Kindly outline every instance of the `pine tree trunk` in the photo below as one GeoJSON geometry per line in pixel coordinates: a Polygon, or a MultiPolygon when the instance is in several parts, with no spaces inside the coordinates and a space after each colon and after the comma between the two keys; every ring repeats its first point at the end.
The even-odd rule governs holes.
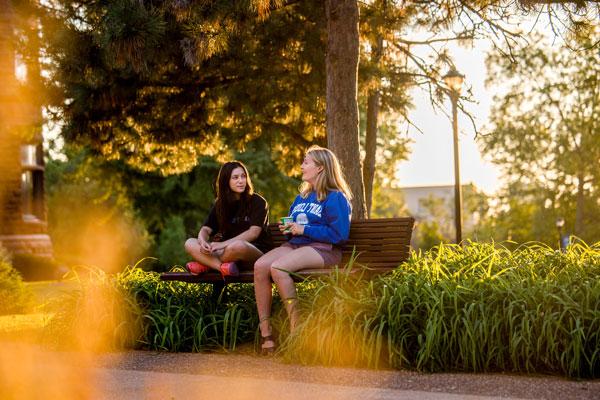
{"type": "Polygon", "coordinates": [[[353,203],[353,218],[366,218],[366,213],[364,189],[362,179],[359,145],[359,125],[357,94],[358,64],[359,56],[358,5],[356,0],[326,0],[327,29],[328,34],[326,61],[326,126],[328,142],[328,146],[338,157],[354,196],[353,203]]]}
{"type": "MultiPolygon", "coordinates": [[[[365,142],[365,155],[363,163],[363,179],[365,190],[365,194],[367,215],[370,219],[371,214],[374,178],[376,156],[378,125],[378,118],[380,98],[379,85],[379,81],[377,86],[370,91],[368,96],[367,107],[366,135],[365,142]]],[[[382,35],[377,35],[375,43],[372,43],[372,61],[374,65],[378,65],[381,57],[383,41],[382,35]]]]}

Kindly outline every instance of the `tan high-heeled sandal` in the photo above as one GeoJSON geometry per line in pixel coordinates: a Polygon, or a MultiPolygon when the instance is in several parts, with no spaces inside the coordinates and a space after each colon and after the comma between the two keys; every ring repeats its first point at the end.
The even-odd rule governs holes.
{"type": "MultiPolygon", "coordinates": [[[[276,347],[276,342],[272,334],[270,334],[266,336],[262,336],[262,332],[261,335],[261,355],[265,356],[268,355],[272,355],[275,353],[276,347]],[[273,342],[273,346],[268,347],[264,347],[264,343],[269,342],[273,342]]],[[[267,316],[260,319],[259,324],[265,321],[266,321],[270,320],[270,316],[267,316]]]]}

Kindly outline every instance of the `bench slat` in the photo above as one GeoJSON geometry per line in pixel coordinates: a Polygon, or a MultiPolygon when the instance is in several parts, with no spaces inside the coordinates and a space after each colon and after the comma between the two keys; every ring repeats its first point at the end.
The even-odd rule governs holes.
{"type": "MultiPolygon", "coordinates": [[[[404,243],[409,239],[408,237],[404,238],[381,238],[369,237],[367,238],[354,238],[347,241],[342,247],[344,251],[351,251],[353,247],[361,247],[373,249],[386,248],[389,246],[404,246],[406,249],[409,245],[404,243]]],[[[274,245],[281,245],[287,241],[283,240],[281,241],[274,241],[274,245]]]]}
{"type": "Polygon", "coordinates": [[[385,252],[404,252],[409,250],[408,246],[398,244],[381,246],[374,246],[358,244],[356,246],[344,247],[343,250],[344,253],[352,253],[353,249],[357,253],[385,252]]]}
{"type": "MultiPolygon", "coordinates": [[[[394,252],[386,253],[388,252],[376,254],[361,253],[357,255],[357,259],[364,261],[369,260],[397,260],[402,258],[408,255],[408,251],[406,252],[394,252]]],[[[348,259],[350,256],[348,254],[348,259]]]]}
{"type": "MultiPolygon", "coordinates": [[[[411,232],[404,232],[400,234],[396,234],[384,232],[385,233],[380,232],[378,233],[360,233],[351,235],[344,245],[346,246],[349,243],[353,243],[357,241],[361,243],[387,243],[391,244],[396,243],[404,243],[408,246],[407,241],[410,242],[411,232]]],[[[273,237],[273,241],[279,243],[286,242],[285,238],[273,237]]]]}
{"type": "Polygon", "coordinates": [[[355,235],[349,238],[345,245],[357,242],[362,243],[389,243],[387,244],[402,243],[408,245],[407,241],[410,241],[410,234],[404,234],[400,236],[384,235],[380,233],[377,237],[375,234],[355,235]]]}
{"type": "Polygon", "coordinates": [[[380,232],[385,230],[402,231],[410,231],[412,226],[408,225],[401,225],[383,224],[381,225],[373,225],[351,226],[351,232],[372,231],[376,231],[380,232]]]}

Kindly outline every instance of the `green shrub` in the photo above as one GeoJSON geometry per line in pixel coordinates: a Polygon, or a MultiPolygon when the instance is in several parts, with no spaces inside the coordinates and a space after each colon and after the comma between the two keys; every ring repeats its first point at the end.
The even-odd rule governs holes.
{"type": "Polygon", "coordinates": [[[100,269],[91,267],[83,267],[72,270],[65,279],[72,280],[76,290],[65,291],[62,295],[47,304],[45,310],[53,316],[45,332],[45,338],[47,343],[57,347],[75,351],[94,352],[136,347],[140,335],[143,315],[138,306],[121,286],[116,284],[116,277],[100,269]]]}
{"type": "Polygon", "coordinates": [[[56,314],[50,325],[49,338],[64,346],[81,346],[81,337],[90,339],[90,332],[94,332],[93,337],[101,336],[101,340],[95,338],[97,348],[142,348],[152,350],[180,351],[233,350],[241,343],[256,340],[257,319],[252,285],[229,285],[221,297],[213,298],[211,285],[160,281],[158,273],[145,271],[138,266],[126,268],[121,274],[111,276],[99,271],[94,271],[90,279],[81,279],[82,290],[69,294],[51,306],[56,314]]]}
{"type": "Polygon", "coordinates": [[[419,248],[424,250],[428,250],[446,241],[445,236],[441,233],[441,229],[439,225],[436,221],[427,221],[417,224],[415,231],[416,236],[416,240],[419,248]]]}
{"type": "Polygon", "coordinates": [[[187,238],[182,217],[178,216],[172,216],[167,219],[165,227],[159,237],[159,241],[157,251],[159,260],[167,269],[174,265],[184,265],[189,258],[184,248],[184,244],[187,238]]]}
{"type": "Polygon", "coordinates": [[[80,265],[95,266],[107,272],[121,271],[124,265],[131,263],[145,255],[152,242],[144,222],[138,215],[128,193],[128,187],[116,165],[112,168],[102,163],[88,151],[69,146],[65,148],[68,157],[68,161],[50,160],[46,166],[46,179],[48,194],[48,226],[56,259],[69,267],[80,265]]]}
{"type": "Polygon", "coordinates": [[[239,343],[254,340],[258,321],[254,299],[253,285],[243,284],[228,285],[222,297],[214,298],[210,284],[189,284],[181,282],[170,282],[160,281],[158,272],[146,273],[139,269],[132,268],[119,275],[117,284],[126,291],[140,308],[144,322],[144,331],[137,344],[147,349],[175,351],[198,351],[214,349],[234,350],[239,343]]]}
{"type": "Polygon", "coordinates": [[[26,312],[31,305],[31,293],[28,292],[22,280],[21,276],[12,266],[10,258],[4,248],[0,246],[0,315],[19,313],[26,312]]]}

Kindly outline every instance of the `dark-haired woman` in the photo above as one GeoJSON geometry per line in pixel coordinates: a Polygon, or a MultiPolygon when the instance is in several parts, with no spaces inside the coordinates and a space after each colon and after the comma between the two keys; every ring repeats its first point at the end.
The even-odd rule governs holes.
{"type": "Polygon", "coordinates": [[[254,192],[250,177],[245,165],[238,161],[226,162],[221,168],[217,180],[217,195],[215,203],[199,232],[198,237],[188,239],[185,243],[185,250],[196,260],[186,264],[186,269],[193,274],[198,274],[206,272],[212,269],[219,271],[225,276],[235,276],[239,274],[238,262],[253,262],[272,248],[271,240],[268,230],[268,205],[265,199],[254,192]]]}

